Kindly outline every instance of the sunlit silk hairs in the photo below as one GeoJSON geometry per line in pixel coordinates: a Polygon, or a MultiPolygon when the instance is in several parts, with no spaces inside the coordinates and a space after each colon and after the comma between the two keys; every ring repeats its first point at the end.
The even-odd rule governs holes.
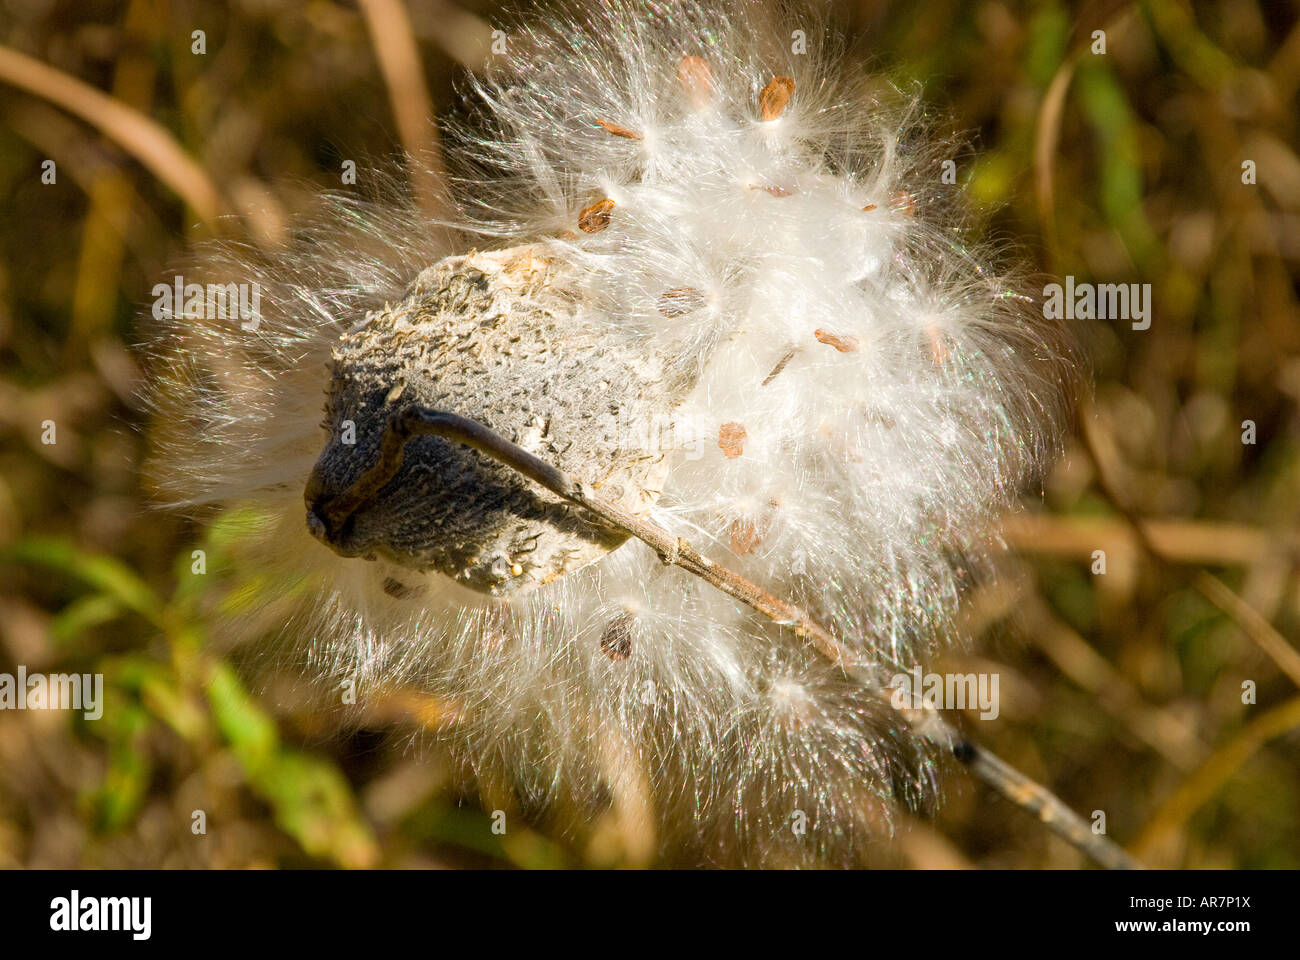
{"type": "Polygon", "coordinates": [[[260,321],[206,319],[202,303],[163,325],[153,343],[157,489],[168,503],[217,506],[226,529],[237,531],[223,621],[233,637],[266,634],[302,642],[308,672],[334,702],[349,688],[360,706],[414,693],[486,799],[578,835],[612,808],[639,810],[648,847],[677,862],[858,863],[869,839],[888,835],[891,809],[926,805],[935,793],[936,755],[874,691],[951,641],[953,608],[987,554],[992,522],[1053,458],[1069,397],[1072,362],[1063,338],[961,230],[942,166],[954,148],[928,134],[915,103],[854,70],[835,34],[807,7],[615,0],[549,8],[505,29],[506,47],[471,84],[474,109],[444,132],[455,215],[435,224],[396,195],[378,202],[342,195],[280,255],[229,244],[208,251],[191,271],[199,281],[258,285],[260,321]],[[765,616],[492,456],[445,435],[406,430],[442,413],[466,419],[807,614],[834,637],[843,659],[832,663],[805,632],[765,616]]]}

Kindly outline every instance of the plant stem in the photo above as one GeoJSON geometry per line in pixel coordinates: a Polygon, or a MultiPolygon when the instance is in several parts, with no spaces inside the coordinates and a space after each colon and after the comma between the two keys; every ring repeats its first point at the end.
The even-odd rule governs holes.
{"type": "Polygon", "coordinates": [[[634,536],[655,550],[663,562],[686,570],[812,643],[822,656],[858,681],[903,718],[915,734],[947,750],[978,778],[1016,805],[1036,817],[1052,831],[1108,869],[1132,869],[1142,865],[1105,835],[1096,834],[1088,823],[1051,792],[987,750],[971,742],[928,705],[899,709],[889,691],[860,665],[855,665],[836,638],[802,609],[775,596],[731,570],[705,558],[688,543],[653,522],[631,514],[594,490],[591,486],[513,444],[476,421],[452,413],[412,406],[395,413],[386,425],[378,460],[346,491],[321,507],[333,528],[376,494],[400,469],[406,443],[415,435],[433,435],[468,446],[511,468],[560,497],[590,512],[594,522],[634,536]]]}

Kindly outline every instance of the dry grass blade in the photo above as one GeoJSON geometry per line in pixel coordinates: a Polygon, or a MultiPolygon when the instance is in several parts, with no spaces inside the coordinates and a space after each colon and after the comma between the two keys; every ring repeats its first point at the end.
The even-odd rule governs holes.
{"type": "MultiPolygon", "coordinates": [[[[1168,561],[1186,564],[1210,564],[1234,566],[1251,566],[1283,553],[1295,553],[1300,546],[1294,539],[1281,538],[1258,528],[1238,524],[1186,519],[1144,519],[1141,524],[1148,539],[1168,561]]],[[[1089,558],[1094,550],[1103,549],[1108,553],[1130,554],[1142,548],[1131,522],[1090,516],[1082,517],[1041,514],[1018,514],[1003,522],[1002,531],[1009,544],[1021,552],[1084,559],[1089,558]]]]}
{"type": "Polygon", "coordinates": [[[401,139],[412,164],[410,175],[417,200],[426,212],[435,213],[442,210],[441,189],[445,176],[437,127],[433,121],[434,111],[408,14],[401,0],[360,0],[378,62],[386,84],[401,139]]]}
{"type": "Polygon", "coordinates": [[[1162,805],[1142,832],[1134,846],[1139,856],[1146,857],[1158,856],[1163,845],[1181,830],[1194,813],[1214,796],[1231,777],[1268,741],[1300,726],[1300,697],[1295,697],[1252,721],[1212,754],[1199,769],[1183,781],[1177,789],[1162,805]]]}
{"type": "MultiPolygon", "coordinates": [[[[1243,633],[1272,659],[1280,670],[1300,687],[1300,653],[1261,615],[1220,580],[1202,571],[1189,578],[1191,585],[1234,620],[1243,633]]],[[[1085,414],[1082,419],[1084,437],[1090,454],[1097,468],[1099,486],[1110,501],[1127,519],[1143,547],[1149,555],[1163,562],[1169,562],[1157,543],[1151,537],[1145,521],[1136,515],[1119,492],[1114,481],[1114,466],[1108,455],[1109,448],[1098,434],[1099,428],[1093,418],[1085,414]]]]}
{"type": "Polygon", "coordinates": [[[1123,723],[1135,737],[1145,743],[1179,769],[1190,770],[1202,761],[1209,750],[1199,738],[1193,726],[1174,712],[1148,704],[1137,689],[1081,636],[1056,616],[1035,591],[1020,591],[1017,608],[1024,621],[1025,633],[1070,679],[1096,697],[1100,706],[1123,723]]]}
{"type": "Polygon", "coordinates": [[[1300,653],[1260,614],[1218,578],[1205,571],[1199,571],[1194,578],[1195,586],[1212,602],[1236,621],[1244,633],[1263,650],[1286,675],[1300,689],[1300,653]]]}
{"type": "Polygon", "coordinates": [[[1066,99],[1075,67],[1074,60],[1067,60],[1057,71],[1039,108],[1034,154],[1035,183],[1040,227],[1049,241],[1049,249],[1055,249],[1054,159],[1059,137],[1066,99]]]}
{"type": "Polygon", "coordinates": [[[214,223],[228,208],[221,193],[205,171],[166,130],[144,115],[71,76],[7,47],[0,46],[0,80],[39,96],[71,112],[98,129],[139,161],[186,202],[204,222],[214,223]]]}

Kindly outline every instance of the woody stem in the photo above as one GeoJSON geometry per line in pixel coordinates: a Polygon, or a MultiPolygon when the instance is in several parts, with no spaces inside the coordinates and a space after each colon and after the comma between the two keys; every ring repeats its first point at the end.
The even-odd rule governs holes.
{"type": "Polygon", "coordinates": [[[1106,836],[1093,832],[1091,825],[1047,789],[960,733],[930,705],[897,706],[890,690],[878,683],[863,664],[855,663],[833,634],[797,606],[775,596],[735,572],[702,556],[687,542],[647,519],[632,515],[587,484],[517,446],[476,421],[449,412],[410,406],[396,413],[386,425],[377,462],[360,476],[354,485],[324,507],[332,519],[345,519],[393,478],[401,466],[405,444],[416,435],[432,435],[463,444],[507,466],[560,497],[588,511],[597,523],[633,536],[650,546],[665,564],[678,566],[759,612],[779,626],[791,628],[796,636],[807,640],[828,661],[856,679],[899,714],[915,734],[947,750],[977,777],[1017,806],[1039,819],[1052,831],[1108,869],[1132,869],[1142,865],[1106,836]]]}

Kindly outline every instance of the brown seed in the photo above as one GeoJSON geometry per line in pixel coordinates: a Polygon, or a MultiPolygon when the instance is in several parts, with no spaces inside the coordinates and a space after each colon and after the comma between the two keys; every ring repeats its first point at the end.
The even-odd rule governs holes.
{"type": "Polygon", "coordinates": [[[686,56],[679,62],[678,75],[679,82],[691,103],[698,108],[706,106],[711,98],[713,84],[711,70],[707,62],[698,56],[686,56]]]}
{"type": "Polygon", "coordinates": [[[603,231],[609,226],[611,219],[611,212],[615,205],[613,199],[605,198],[581,211],[578,220],[578,227],[586,233],[593,234],[603,231]]]}
{"type": "Polygon", "coordinates": [[[891,195],[891,202],[894,208],[906,216],[911,216],[915,213],[916,200],[913,194],[900,191],[896,192],[891,195]]]}
{"type": "Polygon", "coordinates": [[[863,417],[867,422],[875,424],[885,429],[892,430],[898,425],[894,417],[878,408],[871,408],[864,411],[863,417]]]}
{"type": "Polygon", "coordinates": [[[736,458],[742,456],[744,442],[747,438],[747,432],[744,426],[738,422],[729,422],[722,425],[719,432],[718,445],[727,458],[736,458]]]}
{"type": "Polygon", "coordinates": [[[797,352],[797,347],[790,347],[784,355],[778,360],[776,364],[759,385],[766,386],[782,372],[797,352]]]}
{"type": "Polygon", "coordinates": [[[738,556],[745,555],[751,552],[761,539],[757,526],[750,520],[742,518],[734,521],[730,529],[730,545],[732,552],[738,556]]]}
{"type": "Polygon", "coordinates": [[[658,298],[657,307],[660,313],[666,317],[673,318],[698,310],[705,304],[705,296],[698,290],[691,287],[679,287],[667,290],[658,298]]]}
{"type": "Polygon", "coordinates": [[[761,117],[764,122],[770,122],[779,118],[785,109],[794,91],[795,85],[794,81],[791,77],[777,76],[766,85],[760,93],[759,98],[761,117]]]}
{"type": "Polygon", "coordinates": [[[623,613],[614,618],[606,627],[600,639],[600,648],[611,660],[616,662],[628,659],[632,652],[632,628],[635,617],[629,613],[623,613]]]}
{"type": "Polygon", "coordinates": [[[869,212],[873,211],[877,209],[877,205],[873,203],[867,205],[862,208],[863,212],[869,212]]]}
{"type": "Polygon", "coordinates": [[[748,189],[757,189],[762,190],[772,196],[777,197],[787,197],[793,195],[793,192],[779,186],[750,185],[748,189]]]}
{"type": "Polygon", "coordinates": [[[861,346],[859,338],[848,335],[838,335],[819,328],[814,331],[814,335],[819,342],[832,346],[838,351],[842,353],[857,352],[861,346]]]}
{"type": "Polygon", "coordinates": [[[935,326],[928,326],[927,331],[930,343],[932,362],[936,365],[943,365],[950,357],[950,353],[941,333],[935,326]]]}
{"type": "Polygon", "coordinates": [[[634,140],[642,140],[641,135],[627,128],[612,123],[602,119],[598,119],[597,123],[610,133],[616,136],[634,140]]]}

